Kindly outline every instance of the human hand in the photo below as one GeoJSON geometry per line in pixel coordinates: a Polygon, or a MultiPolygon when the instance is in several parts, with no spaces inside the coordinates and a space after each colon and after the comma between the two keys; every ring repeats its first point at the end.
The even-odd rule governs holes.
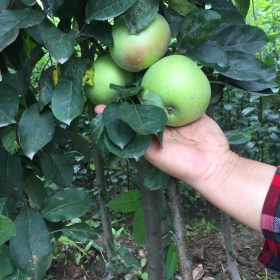
{"type": "Polygon", "coordinates": [[[144,156],[149,161],[155,166],[165,172],[175,177],[184,181],[193,186],[200,185],[202,181],[207,180],[212,176],[212,177],[223,168],[223,165],[227,160],[231,153],[228,142],[224,134],[216,122],[204,114],[200,119],[186,126],[174,128],[170,127],[166,127],[163,138],[163,143],[162,147],[157,139],[154,139],[150,145],[144,156]]]}

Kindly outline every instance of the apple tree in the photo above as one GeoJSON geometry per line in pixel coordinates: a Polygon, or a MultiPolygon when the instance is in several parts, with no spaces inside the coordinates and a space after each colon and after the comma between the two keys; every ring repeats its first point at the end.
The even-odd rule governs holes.
{"type": "MultiPolygon", "coordinates": [[[[132,34],[138,34],[149,26],[158,13],[168,21],[171,32],[171,39],[168,51],[163,55],[178,54],[188,57],[196,62],[208,77],[212,89],[211,110],[222,98],[224,89],[231,87],[250,92],[272,95],[275,85],[275,69],[265,64],[256,54],[268,41],[267,35],[259,28],[246,24],[245,20],[250,1],[235,1],[235,5],[231,2],[223,0],[188,1],[178,0],[80,0],[2,0],[0,4],[0,69],[1,73],[0,90],[0,223],[1,227],[0,246],[0,278],[42,279],[52,260],[53,232],[58,232],[76,241],[85,241],[97,238],[97,233],[87,224],[83,222],[66,227],[66,222],[87,213],[92,207],[96,198],[91,191],[75,184],[73,165],[66,148],[73,147],[82,155],[85,164],[94,162],[99,203],[102,210],[102,225],[106,243],[108,259],[114,259],[115,253],[111,229],[109,210],[134,213],[133,224],[135,238],[138,244],[146,243],[149,252],[148,279],[170,279],[178,266],[176,246],[169,242],[165,252],[162,244],[160,200],[162,191],[171,179],[169,191],[175,217],[181,217],[180,210],[176,208],[177,203],[176,182],[166,174],[149,165],[142,157],[154,136],[161,141],[167,118],[158,94],[151,91],[142,99],[141,80],[146,70],[135,73],[135,81],[127,86],[111,83],[110,87],[117,93],[118,99],[108,105],[102,114],[96,116],[93,111],[94,105],[88,100],[83,87],[94,81],[94,69],[91,64],[99,57],[106,55],[114,45],[112,30],[115,21],[124,15],[126,29],[132,34]],[[126,159],[137,169],[140,180],[138,189],[123,193],[112,199],[108,198],[104,170],[116,158],[126,159]]],[[[191,279],[191,266],[182,259],[187,254],[178,250],[183,279],[191,279]]],[[[174,223],[177,237],[183,227],[174,223]]],[[[184,231],[177,240],[184,244],[184,231]]],[[[246,130],[250,137],[254,131],[246,130]]],[[[240,137],[240,133],[232,136],[236,138],[240,137]]],[[[126,45],[132,49],[136,46],[126,45]]]]}

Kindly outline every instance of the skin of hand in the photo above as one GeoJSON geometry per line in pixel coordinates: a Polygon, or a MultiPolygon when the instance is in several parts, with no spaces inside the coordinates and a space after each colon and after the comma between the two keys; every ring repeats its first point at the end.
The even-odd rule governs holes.
{"type": "MultiPolygon", "coordinates": [[[[216,122],[204,114],[200,119],[186,126],[174,128],[166,127],[163,137],[163,143],[162,147],[155,137],[144,155],[146,159],[155,166],[168,174],[185,182],[194,188],[199,192],[214,205],[242,223],[260,232],[261,232],[261,214],[264,201],[268,190],[276,169],[275,167],[262,163],[240,157],[231,151],[227,140],[224,134],[216,122]]],[[[95,108],[95,113],[101,113],[106,106],[100,105],[95,108]]]]}

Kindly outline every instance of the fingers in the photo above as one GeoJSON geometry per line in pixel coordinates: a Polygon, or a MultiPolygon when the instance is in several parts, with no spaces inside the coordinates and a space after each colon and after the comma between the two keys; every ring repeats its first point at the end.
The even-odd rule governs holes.
{"type": "Polygon", "coordinates": [[[106,106],[107,105],[97,105],[94,110],[96,114],[101,114],[104,110],[106,106]]]}

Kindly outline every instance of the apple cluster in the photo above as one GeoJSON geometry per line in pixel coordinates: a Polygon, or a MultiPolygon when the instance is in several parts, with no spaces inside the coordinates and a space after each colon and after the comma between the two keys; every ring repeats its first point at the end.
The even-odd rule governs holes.
{"type": "MultiPolygon", "coordinates": [[[[109,54],[97,58],[93,65],[94,69],[92,80],[95,84],[91,85],[85,84],[85,91],[90,101],[95,105],[102,104],[106,105],[115,101],[118,97],[117,91],[110,89],[109,85],[114,84],[124,86],[131,84],[134,80],[135,72],[145,71],[141,83],[142,89],[150,89],[160,95],[168,118],[167,125],[175,127],[189,124],[197,119],[204,114],[210,102],[211,92],[209,81],[203,72],[194,61],[185,56],[176,54],[165,56],[169,46],[171,38],[171,33],[169,25],[162,15],[158,14],[147,27],[137,34],[130,34],[128,29],[125,24],[124,16],[119,17],[115,22],[112,28],[113,46],[109,48],[109,54]]],[[[144,90],[142,94],[146,94],[144,90]]]]}

